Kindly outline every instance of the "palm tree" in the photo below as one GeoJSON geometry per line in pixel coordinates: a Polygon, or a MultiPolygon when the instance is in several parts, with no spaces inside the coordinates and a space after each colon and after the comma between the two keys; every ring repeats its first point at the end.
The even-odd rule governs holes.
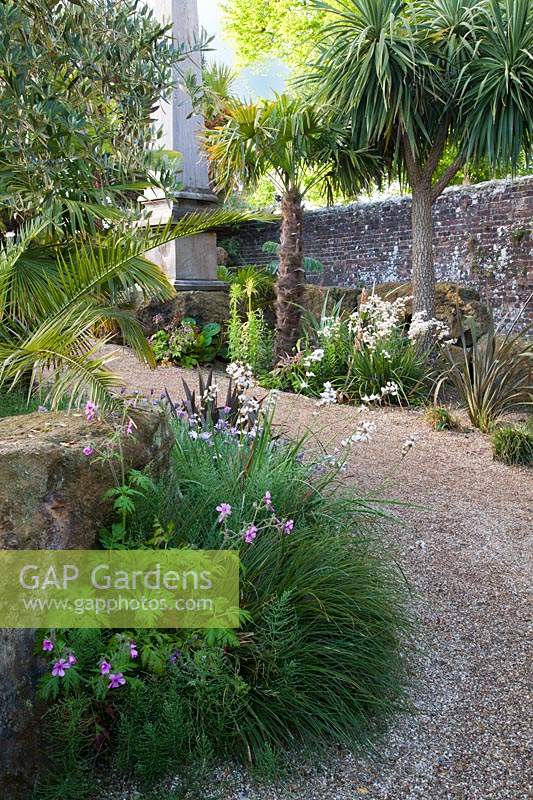
{"type": "Polygon", "coordinates": [[[83,236],[68,242],[43,240],[43,232],[51,230],[48,217],[22,226],[14,236],[5,238],[0,245],[0,388],[12,388],[23,385],[29,389],[46,374],[50,400],[54,408],[66,394],[75,405],[88,397],[105,407],[114,404],[113,389],[120,381],[108,368],[112,356],[103,352],[101,348],[111,335],[98,335],[98,331],[119,327],[123,341],[147,364],[155,366],[153,354],[138,321],[123,301],[133,290],[148,298],[169,299],[174,293],[174,289],[161,269],[144,255],[147,251],[176,239],[253,217],[242,212],[219,210],[208,214],[189,214],[165,226],[113,230],[96,238],[83,236]]]}
{"type": "Polygon", "coordinates": [[[303,255],[303,203],[307,192],[318,183],[323,184],[329,197],[349,184],[352,194],[367,184],[377,171],[376,159],[365,150],[357,150],[351,146],[347,131],[332,120],[325,106],[320,108],[286,95],[277,95],[273,100],[245,103],[234,100],[226,106],[227,121],[223,126],[206,133],[205,143],[217,191],[255,187],[262,176],[269,176],[281,197],[280,263],[276,291],[276,348],[278,356],[290,353],[298,340],[304,280],[303,255]]]}
{"type": "Polygon", "coordinates": [[[527,0],[377,0],[338,0],[332,5],[318,1],[315,6],[327,12],[320,53],[307,81],[309,92],[346,112],[359,147],[368,141],[384,157],[390,172],[409,182],[412,192],[412,274],[414,310],[434,314],[435,282],[432,241],[432,205],[464,164],[488,159],[492,168],[516,169],[522,150],[529,156],[533,129],[533,7],[527,0]],[[451,147],[457,155],[440,176],[436,177],[443,154],[451,147]]]}

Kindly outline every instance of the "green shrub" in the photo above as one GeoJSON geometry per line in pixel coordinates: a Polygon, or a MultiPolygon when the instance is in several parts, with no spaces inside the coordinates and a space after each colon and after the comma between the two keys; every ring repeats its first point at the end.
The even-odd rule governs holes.
{"type": "Polygon", "coordinates": [[[253,306],[253,298],[257,290],[255,279],[250,278],[243,288],[238,284],[233,284],[230,289],[230,315],[227,334],[229,359],[233,362],[243,363],[249,365],[256,376],[266,372],[271,368],[273,357],[273,336],[265,321],[263,311],[253,306]],[[244,300],[246,307],[243,314],[240,308],[244,300]]]}
{"type": "Polygon", "coordinates": [[[432,428],[438,431],[451,430],[460,430],[461,426],[459,421],[455,415],[450,410],[444,406],[433,406],[428,408],[425,414],[425,418],[432,428]]]}
{"type": "Polygon", "coordinates": [[[221,346],[221,324],[211,322],[199,327],[193,318],[184,318],[178,328],[171,331],[159,330],[151,337],[151,344],[156,362],[170,362],[188,368],[212,362],[220,352],[221,346]]]}
{"type": "MultiPolygon", "coordinates": [[[[167,775],[195,768],[201,771],[216,758],[237,756],[252,762],[299,744],[319,748],[330,742],[361,744],[379,730],[390,713],[404,705],[406,635],[411,627],[405,609],[405,581],[372,527],[384,513],[379,503],[370,503],[342,488],[339,457],[323,456],[317,463],[303,458],[304,441],[284,443],[272,436],[270,412],[254,430],[233,428],[220,417],[215,428],[204,415],[202,426],[179,408],[174,424],[176,440],[170,470],[164,480],[146,482],[116,547],[156,547],[237,548],[242,562],[241,594],[242,626],[238,631],[74,631],[58,633],[54,654],[74,652],[79,662],[72,666],[82,680],[45,676],[42,689],[47,695],[60,688],[60,698],[49,713],[56,717],[86,709],[75,721],[82,733],[76,737],[76,757],[68,762],[70,784],[60,770],[62,737],[55,741],[54,782],[61,787],[82,784],[98,742],[108,760],[109,768],[134,777],[140,785],[151,789],[167,775]],[[97,668],[105,654],[124,675],[126,684],[108,692],[97,668]],[[217,507],[226,502],[232,509],[221,521],[217,507]],[[133,639],[139,658],[127,657],[133,639]]],[[[74,718],[70,716],[64,730],[71,730],[74,718]]]]}
{"type": "Polygon", "coordinates": [[[494,459],[510,465],[516,465],[533,466],[533,424],[530,420],[527,425],[507,425],[495,429],[491,437],[494,459]]]}
{"type": "Polygon", "coordinates": [[[484,432],[489,432],[503,415],[524,404],[530,405],[533,401],[533,343],[527,337],[527,329],[517,333],[513,331],[522,314],[523,308],[513,322],[507,334],[500,334],[491,317],[489,329],[485,337],[479,338],[474,318],[459,319],[463,323],[461,335],[462,352],[458,358],[455,350],[445,346],[442,352],[447,365],[437,384],[435,398],[444,384],[451,384],[466,407],[471,423],[484,432]],[[466,329],[470,330],[472,338],[472,348],[467,347],[466,329]]]}

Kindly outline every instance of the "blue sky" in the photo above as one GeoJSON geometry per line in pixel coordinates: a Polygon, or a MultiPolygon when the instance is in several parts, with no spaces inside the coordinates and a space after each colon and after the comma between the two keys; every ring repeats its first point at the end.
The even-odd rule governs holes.
{"type": "MultiPolygon", "coordinates": [[[[288,71],[287,67],[280,61],[270,61],[256,67],[242,70],[239,75],[239,80],[237,88],[238,94],[245,96],[269,96],[273,90],[282,92],[284,85],[284,81],[288,71]]],[[[213,50],[207,54],[207,60],[216,60],[234,66],[235,62],[234,48],[229,40],[225,39],[222,27],[222,20],[221,3],[217,0],[197,0],[200,26],[206,30],[214,39],[210,45],[213,50]]]]}

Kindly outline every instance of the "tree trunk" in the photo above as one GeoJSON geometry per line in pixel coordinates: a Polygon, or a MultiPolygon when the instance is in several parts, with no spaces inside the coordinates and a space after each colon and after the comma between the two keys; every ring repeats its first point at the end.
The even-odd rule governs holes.
{"type": "Polygon", "coordinates": [[[303,210],[301,194],[294,190],[290,190],[283,197],[281,207],[281,229],[279,263],[279,271],[276,290],[276,354],[278,358],[291,353],[299,337],[300,329],[301,307],[305,277],[303,265],[303,210]]]}
{"type": "Polygon", "coordinates": [[[435,274],[433,256],[432,235],[432,189],[430,180],[422,180],[412,184],[412,272],[413,312],[425,312],[428,318],[434,317],[435,307],[435,274]]]}

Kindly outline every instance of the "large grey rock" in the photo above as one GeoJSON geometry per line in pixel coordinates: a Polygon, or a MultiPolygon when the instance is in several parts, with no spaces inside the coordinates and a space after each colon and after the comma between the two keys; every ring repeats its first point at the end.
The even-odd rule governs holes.
{"type": "MultiPolygon", "coordinates": [[[[83,455],[83,448],[90,443],[96,448],[104,444],[110,433],[110,427],[98,422],[89,425],[83,415],[42,413],[0,420],[0,548],[5,549],[82,549],[95,547],[99,530],[109,515],[109,504],[102,501],[102,493],[113,484],[109,465],[95,462],[83,455]]],[[[41,711],[34,698],[35,683],[42,668],[33,654],[34,632],[30,630],[0,630],[0,796],[6,800],[27,800],[40,759],[39,727],[38,720],[41,711]]],[[[137,428],[135,436],[124,439],[125,466],[140,468],[153,461],[156,471],[165,468],[170,453],[171,437],[164,415],[158,411],[132,413],[137,428]]]]}

